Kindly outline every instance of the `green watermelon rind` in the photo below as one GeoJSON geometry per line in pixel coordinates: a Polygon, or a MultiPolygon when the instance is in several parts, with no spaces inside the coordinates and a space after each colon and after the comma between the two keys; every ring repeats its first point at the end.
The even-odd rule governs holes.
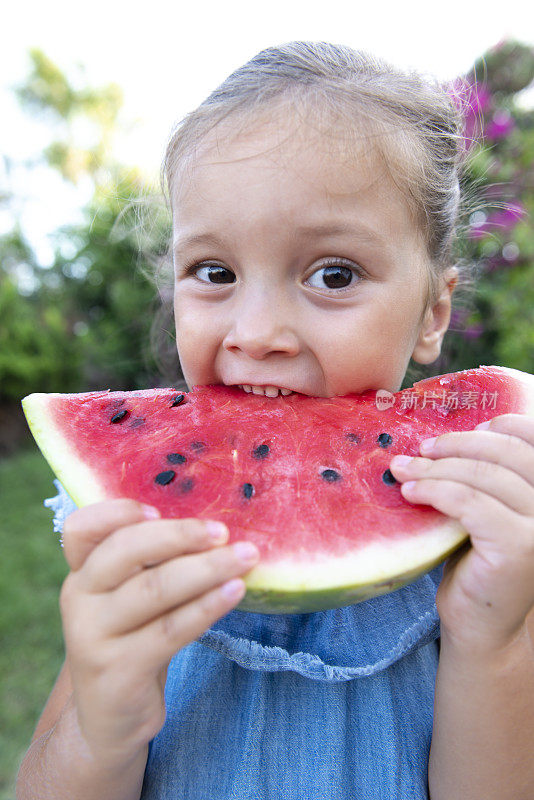
{"type": "Polygon", "coordinates": [[[373,543],[353,554],[346,554],[341,557],[321,557],[314,560],[288,561],[279,560],[272,566],[258,565],[245,576],[247,592],[237,609],[247,611],[262,611],[266,613],[304,613],[349,605],[400,588],[436,566],[462,545],[469,538],[467,532],[458,522],[449,518],[445,518],[412,539],[387,537],[382,544],[373,543]]]}
{"type": "MultiPolygon", "coordinates": [[[[382,545],[374,544],[352,556],[322,556],[315,559],[290,560],[259,564],[244,576],[246,593],[236,610],[264,613],[307,613],[350,605],[403,587],[445,560],[468,540],[468,534],[458,522],[448,517],[418,534],[416,540],[388,537],[382,545]],[[414,557],[414,545],[418,551],[414,557]]],[[[83,463],[53,421],[53,415],[47,412],[48,405],[55,397],[68,398],[69,394],[51,393],[35,393],[23,398],[22,405],[30,429],[43,455],[78,507],[110,499],[109,491],[99,480],[99,475],[83,463]]],[[[479,370],[501,371],[520,391],[519,406],[508,413],[519,413],[534,416],[534,376],[514,369],[496,366],[480,366],[479,370]]],[[[138,390],[138,396],[153,395],[156,390],[138,390]]],[[[109,391],[87,393],[88,397],[105,396],[109,391]]],[[[483,418],[492,418],[490,413],[483,418]]]]}
{"type": "Polygon", "coordinates": [[[256,588],[247,575],[245,582],[247,589],[246,594],[242,601],[236,606],[236,610],[251,612],[273,614],[297,614],[321,611],[352,605],[402,588],[440,564],[468,541],[468,534],[458,527],[457,537],[448,549],[444,550],[442,545],[433,560],[419,563],[411,569],[400,574],[396,571],[391,577],[373,582],[354,583],[344,587],[331,587],[317,590],[306,587],[292,591],[284,588],[278,591],[271,589],[262,589],[260,584],[256,588]]]}

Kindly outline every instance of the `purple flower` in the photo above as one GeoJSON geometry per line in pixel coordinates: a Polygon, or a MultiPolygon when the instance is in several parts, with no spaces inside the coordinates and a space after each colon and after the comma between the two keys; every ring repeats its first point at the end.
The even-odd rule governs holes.
{"type": "Polygon", "coordinates": [[[468,328],[462,333],[462,337],[469,340],[477,339],[483,334],[484,330],[481,324],[478,323],[468,328]]]}
{"type": "Polygon", "coordinates": [[[495,112],[491,121],[486,128],[484,134],[485,138],[492,141],[504,138],[510,134],[512,130],[516,127],[515,122],[510,113],[502,110],[499,110],[495,112]]]}
{"type": "Polygon", "coordinates": [[[492,97],[486,84],[472,84],[467,80],[459,78],[448,85],[448,94],[461,112],[464,119],[464,149],[468,151],[474,141],[479,138],[482,133],[483,114],[492,108],[492,97]]]}
{"type": "Polygon", "coordinates": [[[527,213],[521,202],[515,202],[507,203],[504,209],[499,209],[488,216],[486,224],[508,231],[512,230],[515,226],[522,218],[527,213]]]}
{"type": "Polygon", "coordinates": [[[478,84],[477,86],[471,85],[471,93],[469,99],[470,110],[472,114],[479,114],[487,112],[492,106],[492,98],[489,89],[486,84],[478,84]]]}
{"type": "Polygon", "coordinates": [[[452,309],[449,330],[459,332],[462,338],[470,340],[478,338],[483,334],[484,330],[481,323],[475,323],[466,327],[465,326],[466,321],[470,315],[470,311],[465,308],[452,309]]]}
{"type": "Polygon", "coordinates": [[[451,310],[451,316],[449,326],[450,330],[457,330],[460,328],[462,328],[469,313],[467,309],[463,308],[460,308],[451,310]]]}
{"type": "Polygon", "coordinates": [[[475,85],[462,78],[458,78],[449,84],[447,91],[449,95],[458,108],[464,113],[464,116],[477,114],[489,110],[492,104],[492,99],[487,85],[482,83],[475,85]]]}
{"type": "Polygon", "coordinates": [[[520,202],[516,201],[505,204],[505,207],[490,213],[477,224],[472,225],[467,236],[474,240],[482,238],[488,233],[497,232],[506,232],[513,229],[526,213],[524,206],[520,202]]]}

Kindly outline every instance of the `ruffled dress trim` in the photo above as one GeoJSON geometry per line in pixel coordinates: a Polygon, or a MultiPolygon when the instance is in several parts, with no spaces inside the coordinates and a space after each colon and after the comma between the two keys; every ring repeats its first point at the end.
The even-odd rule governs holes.
{"type": "MultiPolygon", "coordinates": [[[[413,651],[435,641],[440,635],[440,623],[435,602],[436,591],[443,573],[442,564],[410,584],[395,591],[351,606],[307,614],[267,615],[233,610],[216,622],[212,627],[199,637],[197,641],[248,669],[273,672],[291,670],[313,680],[336,682],[370,676],[388,668],[413,651]]],[[[44,505],[54,510],[54,531],[62,533],[65,518],[77,507],[59,482],[54,480],[59,496],[46,499],[44,505]]]]}
{"type": "Polygon", "coordinates": [[[66,517],[70,515],[77,507],[58,480],[54,480],[53,483],[58,491],[58,495],[54,497],[45,499],[43,503],[44,506],[52,509],[54,513],[53,524],[53,529],[55,533],[60,533],[61,536],[60,541],[63,545],[62,537],[63,527],[66,517]]]}
{"type": "MultiPolygon", "coordinates": [[[[356,646],[352,650],[346,641],[338,645],[337,651],[331,646],[329,656],[332,663],[325,662],[317,653],[303,651],[290,653],[287,649],[277,646],[266,646],[256,639],[233,636],[214,626],[200,637],[198,641],[229,658],[244,668],[275,672],[290,670],[312,679],[329,682],[337,682],[373,675],[387,668],[415,650],[436,640],[440,635],[440,625],[437,611],[431,608],[423,613],[407,627],[403,627],[405,618],[399,626],[399,618],[394,620],[394,631],[388,629],[386,620],[383,642],[374,643],[372,655],[375,659],[367,662],[360,649],[356,646]],[[345,665],[347,661],[352,662],[349,666],[345,665]]],[[[336,626],[331,611],[316,612],[312,615],[285,615],[294,617],[303,616],[313,616],[317,618],[317,640],[309,648],[319,650],[336,626]]],[[[272,634],[273,621],[269,614],[264,616],[263,627],[272,634]]],[[[245,613],[235,611],[220,620],[216,625],[228,622],[231,615],[245,613]]],[[[345,609],[335,609],[351,616],[352,606],[345,609]]],[[[359,636],[369,636],[363,628],[359,636]]],[[[299,626],[296,618],[292,624],[299,626]]]]}

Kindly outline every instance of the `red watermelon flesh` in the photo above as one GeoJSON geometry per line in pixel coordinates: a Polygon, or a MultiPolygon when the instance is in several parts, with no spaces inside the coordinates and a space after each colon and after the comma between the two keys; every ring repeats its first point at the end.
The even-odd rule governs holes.
{"type": "Polygon", "coordinates": [[[413,505],[404,499],[388,467],[394,454],[418,455],[421,440],[448,431],[470,430],[484,420],[509,412],[534,415],[534,376],[501,367],[482,367],[419,381],[413,387],[381,400],[378,392],[331,398],[316,398],[298,394],[273,398],[247,394],[237,387],[216,386],[198,387],[186,394],[171,388],[121,392],[100,391],[76,394],[33,394],[23,399],[23,407],[38,446],[78,506],[116,497],[129,497],[157,506],[164,517],[218,519],[228,524],[231,542],[245,538],[258,544],[262,560],[246,577],[247,592],[238,609],[271,613],[302,613],[347,605],[398,588],[439,563],[466,539],[466,532],[454,521],[429,506],[413,505]]]}

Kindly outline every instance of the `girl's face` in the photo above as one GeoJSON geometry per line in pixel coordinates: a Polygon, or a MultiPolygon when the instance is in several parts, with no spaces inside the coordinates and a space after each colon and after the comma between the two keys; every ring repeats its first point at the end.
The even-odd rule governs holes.
{"type": "Polygon", "coordinates": [[[187,170],[175,176],[173,197],[174,217],[175,309],[177,348],[188,387],[210,384],[244,385],[274,396],[276,388],[325,397],[376,389],[399,390],[410,358],[423,364],[436,360],[449,319],[454,278],[446,285],[438,303],[424,314],[428,285],[428,261],[422,237],[409,213],[405,199],[387,175],[382,159],[362,141],[359,157],[344,155],[342,145],[305,126],[301,128],[278,121],[262,124],[231,140],[218,126],[207,138],[187,170]]]}

